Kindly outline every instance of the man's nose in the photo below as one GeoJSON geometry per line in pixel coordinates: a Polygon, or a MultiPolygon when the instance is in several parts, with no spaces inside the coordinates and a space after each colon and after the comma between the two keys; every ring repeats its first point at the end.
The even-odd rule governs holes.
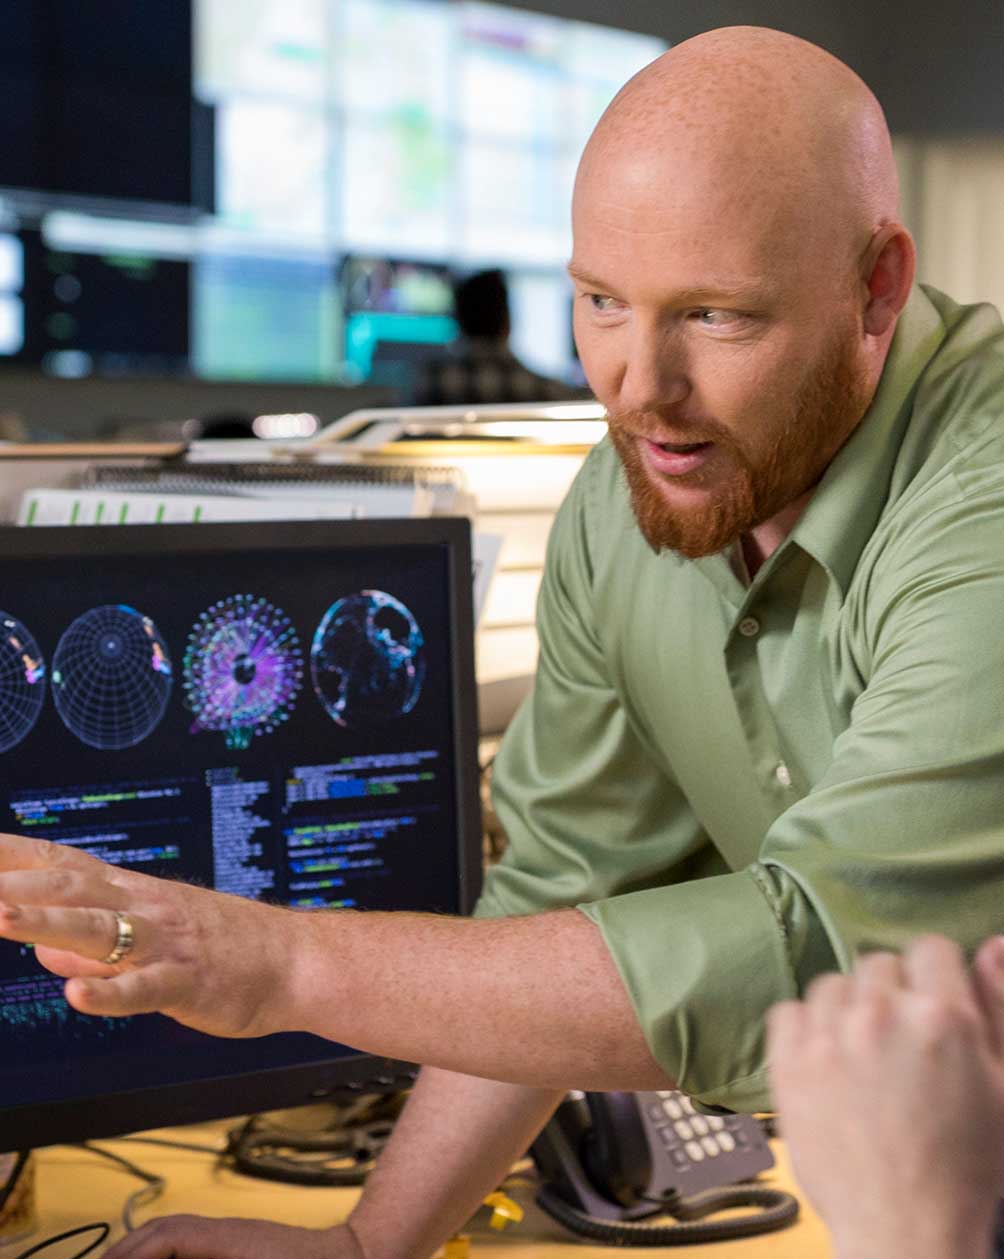
{"type": "Polygon", "coordinates": [[[619,404],[624,411],[649,411],[680,403],[689,395],[691,389],[685,353],[679,337],[656,326],[635,328],[628,347],[621,383],[619,404]]]}

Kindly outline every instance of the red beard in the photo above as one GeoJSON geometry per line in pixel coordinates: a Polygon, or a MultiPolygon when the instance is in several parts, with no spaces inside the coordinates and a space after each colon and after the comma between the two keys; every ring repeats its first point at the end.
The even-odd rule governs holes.
{"type": "Polygon", "coordinates": [[[872,393],[857,352],[857,340],[838,339],[782,415],[776,409],[769,421],[741,441],[733,431],[712,421],[702,421],[699,433],[688,434],[668,416],[665,422],[657,412],[609,413],[610,436],[623,464],[639,529],[654,551],[669,549],[691,558],[717,553],[757,526],[769,520],[818,482],[824,471],[867,410],[872,393]],[[676,479],[679,484],[695,487],[708,486],[709,492],[701,507],[673,504],[647,469],[637,434],[651,434],[656,440],[659,426],[669,423],[678,441],[711,441],[716,446],[708,465],[676,479]]]}

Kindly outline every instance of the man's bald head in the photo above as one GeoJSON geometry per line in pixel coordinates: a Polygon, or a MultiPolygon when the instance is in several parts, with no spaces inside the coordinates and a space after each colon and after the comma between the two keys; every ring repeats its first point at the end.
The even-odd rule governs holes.
{"type": "Polygon", "coordinates": [[[887,125],[875,96],[852,70],[824,50],[797,37],[760,27],[731,27],[706,32],[673,48],[634,77],[615,98],[600,121],[584,152],[576,185],[576,213],[584,200],[616,201],[627,212],[631,202],[664,198],[668,209],[681,201],[704,205],[728,229],[737,210],[770,233],[764,247],[788,254],[797,239],[809,254],[863,250],[874,231],[898,216],[898,184],[887,125]]]}
{"type": "Polygon", "coordinates": [[[586,377],[608,414],[611,436],[624,464],[638,522],[649,543],[693,556],[712,553],[742,535],[749,564],[763,559],[792,525],[827,467],[863,417],[873,396],[913,279],[914,257],[910,235],[897,220],[898,191],[889,135],[878,101],[852,71],[821,49],[789,35],[761,28],[741,27],[711,31],[674,48],[631,80],[610,105],[586,147],[576,180],[573,214],[576,340],[586,377]]]}

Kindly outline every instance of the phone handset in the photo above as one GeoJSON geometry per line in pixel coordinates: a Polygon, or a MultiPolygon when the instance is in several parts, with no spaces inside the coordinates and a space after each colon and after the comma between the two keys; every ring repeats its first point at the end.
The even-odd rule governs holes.
{"type": "Polygon", "coordinates": [[[640,1245],[692,1244],[771,1231],[789,1224],[798,1215],[798,1200],[784,1193],[755,1186],[719,1187],[747,1180],[773,1165],[774,1160],[760,1124],[750,1116],[700,1116],[688,1097],[676,1091],[650,1092],[570,1093],[530,1149],[543,1181],[536,1201],[547,1213],[574,1232],[602,1241],[640,1245]],[[695,1222],[714,1212],[741,1205],[760,1208],[754,1214],[717,1221],[695,1222]],[[646,1222],[657,1213],[675,1216],[673,1224],[646,1222]]]}

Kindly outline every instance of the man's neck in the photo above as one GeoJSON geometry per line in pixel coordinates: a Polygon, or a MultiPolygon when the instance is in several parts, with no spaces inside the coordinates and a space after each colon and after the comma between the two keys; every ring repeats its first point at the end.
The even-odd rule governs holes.
{"type": "Polygon", "coordinates": [[[750,578],[754,577],[758,570],[781,544],[791,531],[808,503],[815,487],[813,487],[770,519],[755,527],[749,533],[742,535],[740,541],[743,555],[750,578]]]}

